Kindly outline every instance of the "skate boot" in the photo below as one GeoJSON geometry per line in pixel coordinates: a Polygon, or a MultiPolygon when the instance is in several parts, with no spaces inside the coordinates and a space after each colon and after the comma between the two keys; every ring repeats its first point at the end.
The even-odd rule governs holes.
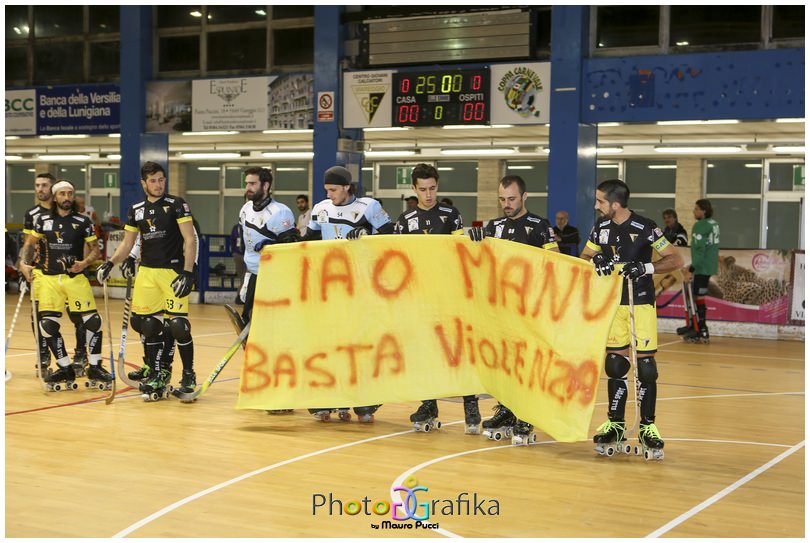
{"type": "MultiPolygon", "coordinates": [[[[180,388],[174,391],[175,395],[179,393],[184,394],[193,394],[196,388],[196,375],[194,371],[183,370],[181,379],[180,388]]],[[[196,400],[196,398],[189,400],[181,400],[182,403],[191,403],[196,400]]]]}
{"type": "Polygon", "coordinates": [[[626,444],[626,439],[625,435],[626,426],[624,421],[613,421],[609,420],[597,429],[597,433],[593,438],[593,442],[596,444],[595,449],[598,454],[611,457],[617,452],[630,453],[630,446],[626,444]]]}
{"type": "Polygon", "coordinates": [[[698,331],[692,330],[683,337],[684,341],[691,343],[702,343],[709,344],[709,335],[708,330],[706,326],[701,326],[698,331]]]}
{"type": "Polygon", "coordinates": [[[148,380],[151,370],[148,365],[145,365],[137,370],[133,371],[127,373],[128,378],[134,381],[140,381],[142,382],[148,380]]]}
{"type": "Polygon", "coordinates": [[[682,336],[694,329],[692,325],[688,325],[677,328],[676,333],[680,336],[682,336]]]}
{"type": "Polygon", "coordinates": [[[439,430],[441,427],[441,422],[437,420],[438,414],[437,400],[426,400],[422,402],[417,411],[410,415],[410,420],[414,425],[414,431],[420,431],[429,432],[434,429],[439,430]]]}
{"type": "Polygon", "coordinates": [[[87,353],[84,351],[77,350],[74,354],[72,365],[75,373],[77,377],[84,377],[87,373],[87,368],[88,364],[87,353]]]}
{"type": "Polygon", "coordinates": [[[635,448],[635,454],[640,454],[642,451],[645,460],[663,460],[664,456],[664,442],[661,438],[659,431],[654,423],[640,423],[638,438],[641,449],[637,446],[635,448]]]}
{"type": "Polygon", "coordinates": [[[516,418],[516,422],[512,430],[513,434],[512,439],[512,445],[528,445],[537,441],[536,435],[533,431],[533,426],[526,422],[516,418]]]}
{"type": "Polygon", "coordinates": [[[472,398],[464,400],[465,424],[465,434],[478,435],[480,432],[479,424],[481,423],[481,419],[477,397],[472,397],[472,398]]]}
{"type": "Polygon", "coordinates": [[[75,390],[79,387],[75,382],[76,375],[73,366],[69,365],[64,367],[60,367],[55,371],[44,378],[46,385],[47,391],[75,390]]]}
{"type": "Polygon", "coordinates": [[[153,402],[168,398],[173,388],[170,384],[171,372],[166,369],[160,369],[143,385],[142,395],[145,401],[152,401],[153,402]]]}
{"type": "Polygon", "coordinates": [[[516,419],[510,410],[498,402],[492,409],[496,412],[494,416],[482,423],[483,435],[487,438],[492,440],[499,441],[503,438],[511,438],[516,419]]]}
{"type": "Polygon", "coordinates": [[[277,409],[275,410],[266,410],[267,414],[272,415],[283,415],[295,413],[293,409],[277,409]]]}
{"type": "Polygon", "coordinates": [[[309,409],[310,414],[312,414],[315,419],[322,422],[328,422],[331,418],[332,409],[309,409]]]}
{"type": "Polygon", "coordinates": [[[90,365],[87,371],[87,376],[88,380],[84,383],[87,388],[97,388],[104,391],[112,389],[113,376],[100,363],[96,365],[90,365]]]}
{"type": "Polygon", "coordinates": [[[358,418],[358,421],[362,423],[370,423],[374,422],[374,414],[379,407],[380,406],[364,406],[360,407],[354,408],[354,411],[358,418]]]}

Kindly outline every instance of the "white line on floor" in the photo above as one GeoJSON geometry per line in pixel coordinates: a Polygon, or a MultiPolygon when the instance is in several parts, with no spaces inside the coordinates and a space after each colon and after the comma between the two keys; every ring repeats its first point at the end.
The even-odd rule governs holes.
{"type": "Polygon", "coordinates": [[[806,441],[802,441],[773,459],[727,487],[660,528],[649,534],[645,537],[652,538],[657,538],[671,530],[720,500],[741,486],[758,476],[804,447],[806,441]]]}

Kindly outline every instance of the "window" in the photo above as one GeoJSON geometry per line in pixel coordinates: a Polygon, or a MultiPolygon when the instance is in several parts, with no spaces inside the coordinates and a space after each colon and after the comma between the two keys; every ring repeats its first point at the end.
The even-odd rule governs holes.
{"type": "Polygon", "coordinates": [[[714,211],[713,218],[720,224],[720,248],[743,248],[747,249],[759,247],[761,200],[757,198],[746,199],[740,198],[715,198],[709,195],[714,211]]]}
{"type": "Polygon", "coordinates": [[[272,15],[273,19],[287,19],[291,18],[314,17],[314,6],[298,5],[274,5],[272,8],[272,15]]]}
{"type": "Polygon", "coordinates": [[[547,58],[551,50],[551,21],[552,11],[550,7],[545,8],[534,8],[537,17],[536,24],[536,42],[538,51],[542,57],[547,58]]]}
{"type": "Polygon", "coordinates": [[[75,82],[83,80],[83,59],[84,42],[68,42],[57,45],[44,43],[35,45],[34,50],[35,65],[34,70],[34,84],[40,84],[51,82],[75,82]]]}
{"type": "Polygon", "coordinates": [[[170,28],[194,26],[199,27],[202,19],[202,6],[157,6],[157,28],[170,28]]]}
{"type": "Polygon", "coordinates": [[[659,6],[599,6],[597,10],[597,47],[657,46],[659,42],[659,6]]]}
{"type": "Polygon", "coordinates": [[[90,76],[110,76],[117,78],[120,71],[120,42],[116,41],[112,42],[92,42],[89,44],[90,48],[90,76]]]}
{"type": "Polygon", "coordinates": [[[163,37],[159,39],[159,68],[160,72],[173,71],[199,70],[199,35],[192,36],[168,37],[163,37]]]}
{"type": "Polygon", "coordinates": [[[207,6],[207,12],[208,16],[207,21],[208,24],[218,24],[248,22],[266,21],[267,18],[266,7],[258,5],[254,6],[207,6]]]}
{"type": "Polygon", "coordinates": [[[798,201],[790,202],[783,202],[768,202],[767,206],[767,227],[766,248],[787,250],[799,248],[800,234],[799,229],[801,222],[802,203],[798,201]]]}
{"type": "Polygon", "coordinates": [[[633,195],[640,193],[670,193],[674,195],[676,188],[676,161],[661,161],[627,160],[625,163],[625,170],[624,179],[630,188],[633,195]]]}
{"type": "Polygon", "coordinates": [[[688,45],[692,46],[701,45],[735,44],[744,43],[760,43],[761,6],[753,5],[714,6],[676,5],[670,7],[670,46],[688,45]]]}
{"type": "Polygon", "coordinates": [[[58,9],[53,6],[33,6],[35,37],[40,38],[49,37],[83,35],[83,6],[60,5],[58,9]]]}
{"type": "Polygon", "coordinates": [[[208,60],[208,70],[231,70],[237,68],[244,70],[253,69],[264,69],[266,65],[266,29],[245,30],[221,32],[209,32],[207,36],[208,60]]]}
{"type": "Polygon", "coordinates": [[[748,159],[732,159],[730,160],[710,160],[707,165],[707,185],[706,190],[707,194],[760,194],[761,190],[762,169],[761,163],[748,159]]]}
{"type": "Polygon", "coordinates": [[[769,162],[769,172],[766,187],[768,191],[793,191],[793,186],[794,168],[800,165],[799,163],[785,163],[769,162]]]}
{"type": "Polygon", "coordinates": [[[805,19],[805,7],[802,5],[778,5],[773,7],[773,23],[771,37],[773,39],[803,39],[805,35],[804,23],[805,19]]]}
{"type": "Polygon", "coordinates": [[[7,47],[5,51],[6,69],[6,81],[27,81],[28,77],[28,70],[27,53],[28,49],[25,47],[7,47]]]}
{"type": "Polygon", "coordinates": [[[314,52],[314,28],[311,27],[307,28],[301,28],[279,29],[273,31],[273,65],[304,65],[313,64],[314,52]]]}
{"type": "Polygon", "coordinates": [[[527,191],[529,195],[526,206],[530,211],[548,219],[547,200],[548,202],[548,161],[521,161],[511,160],[506,162],[506,175],[518,175],[525,181],[527,191]]]}
{"type": "Polygon", "coordinates": [[[18,40],[25,39],[29,36],[28,13],[28,6],[5,6],[6,36],[6,40],[18,40]]]}
{"type": "Polygon", "coordinates": [[[104,33],[119,32],[120,20],[120,10],[119,6],[106,5],[108,6],[99,5],[101,6],[89,6],[89,33],[104,33]]]}

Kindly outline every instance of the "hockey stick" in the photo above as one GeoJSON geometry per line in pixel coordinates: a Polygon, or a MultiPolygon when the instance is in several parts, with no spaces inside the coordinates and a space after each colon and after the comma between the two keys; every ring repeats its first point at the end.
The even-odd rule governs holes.
{"type": "Polygon", "coordinates": [[[634,398],[635,410],[634,421],[632,427],[626,431],[626,435],[632,434],[638,426],[640,419],[639,390],[639,385],[637,363],[636,338],[636,332],[634,310],[634,300],[632,279],[628,276],[627,281],[631,336],[630,341],[630,351],[631,357],[630,359],[633,370],[634,390],[634,398]]]}
{"type": "Polygon", "coordinates": [[[107,283],[103,283],[103,291],[105,307],[105,318],[107,325],[108,340],[110,349],[110,372],[112,377],[110,394],[105,399],[105,404],[108,405],[114,401],[116,393],[116,365],[114,359],[114,351],[111,328],[107,283]]]}
{"type": "Polygon", "coordinates": [[[20,295],[12,318],[8,335],[5,348],[6,355],[9,348],[10,342],[15,326],[21,306],[25,296],[26,291],[25,282],[21,282],[20,287],[20,295]]]}
{"type": "MultiPolygon", "coordinates": [[[[245,326],[245,324],[238,312],[230,304],[225,304],[224,307],[233,325],[237,335],[241,334],[241,333],[245,326]]],[[[244,341],[242,345],[243,349],[245,348],[246,341],[244,341]]]]}
{"type": "Polygon", "coordinates": [[[34,281],[37,279],[33,277],[30,286],[30,294],[32,306],[32,316],[34,323],[34,333],[36,344],[36,375],[42,384],[43,390],[48,391],[48,386],[45,380],[46,375],[42,375],[42,362],[40,358],[40,344],[41,338],[39,324],[39,320],[38,301],[35,300],[35,296],[34,294],[35,288],[34,281]]]}
{"type": "Polygon", "coordinates": [[[250,323],[248,323],[233,343],[228,349],[218,365],[214,369],[200,388],[190,393],[175,393],[174,396],[183,401],[193,401],[204,393],[208,389],[241,346],[243,341],[247,338],[250,328],[250,323]]]}
{"type": "Polygon", "coordinates": [[[687,323],[687,325],[691,325],[693,329],[697,332],[699,328],[698,318],[694,299],[693,280],[687,289],[689,296],[689,306],[690,318],[691,322],[687,323]]]}
{"type": "Polygon", "coordinates": [[[120,345],[117,364],[118,375],[125,384],[136,389],[139,387],[139,383],[131,380],[126,373],[124,363],[124,355],[126,347],[127,335],[132,299],[132,278],[128,278],[125,297],[123,313],[123,320],[120,345]]]}

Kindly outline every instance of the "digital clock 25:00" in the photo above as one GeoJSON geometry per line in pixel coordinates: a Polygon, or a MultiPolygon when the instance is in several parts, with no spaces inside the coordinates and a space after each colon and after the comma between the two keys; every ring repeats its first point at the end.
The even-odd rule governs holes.
{"type": "Polygon", "coordinates": [[[392,110],[392,126],[436,126],[456,124],[486,124],[489,119],[489,75],[486,69],[445,71],[394,74],[394,106],[392,110]]]}

